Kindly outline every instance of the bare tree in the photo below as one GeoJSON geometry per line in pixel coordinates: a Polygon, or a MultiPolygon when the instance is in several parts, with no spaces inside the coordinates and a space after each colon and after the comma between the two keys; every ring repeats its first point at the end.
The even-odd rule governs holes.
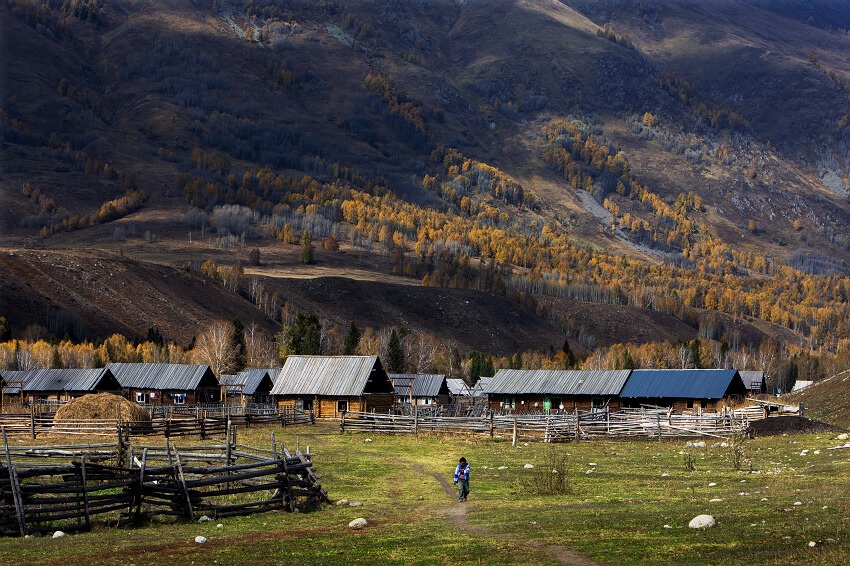
{"type": "Polygon", "coordinates": [[[193,353],[193,358],[196,363],[210,366],[214,374],[219,377],[234,370],[239,348],[234,342],[234,327],[229,321],[218,320],[212,322],[208,328],[198,336],[193,353]]]}
{"type": "Polygon", "coordinates": [[[266,332],[262,331],[256,323],[252,322],[244,331],[246,348],[246,367],[257,368],[264,368],[275,367],[279,363],[273,342],[266,332]]]}

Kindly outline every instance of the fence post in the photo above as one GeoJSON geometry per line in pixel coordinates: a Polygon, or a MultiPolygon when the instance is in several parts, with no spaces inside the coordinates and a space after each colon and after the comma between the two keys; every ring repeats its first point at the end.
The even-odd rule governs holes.
{"type": "Polygon", "coordinates": [[[414,408],[414,415],[413,428],[414,436],[418,437],[418,421],[419,413],[418,408],[414,408]]]}
{"type": "Polygon", "coordinates": [[[515,414],[514,413],[513,420],[513,427],[512,442],[512,446],[516,446],[517,440],[517,418],[515,414]]]}
{"type": "Polygon", "coordinates": [[[205,411],[201,411],[200,422],[200,436],[202,440],[205,440],[206,436],[205,423],[206,418],[205,411]]]}
{"type": "Polygon", "coordinates": [[[580,434],[579,417],[577,406],[574,409],[574,418],[575,422],[574,437],[576,441],[580,438],[580,434]]]}
{"type": "Polygon", "coordinates": [[[344,409],[341,413],[340,432],[345,432],[345,420],[346,412],[344,409]]]}
{"type": "Polygon", "coordinates": [[[658,436],[658,440],[660,441],[662,437],[660,419],[660,413],[656,412],[657,426],[658,436]]]}
{"type": "Polygon", "coordinates": [[[490,411],[490,413],[489,434],[491,438],[494,437],[494,416],[495,412],[494,411],[490,411]]]}
{"type": "Polygon", "coordinates": [[[34,439],[36,438],[35,425],[35,408],[32,404],[30,407],[30,415],[31,419],[30,424],[31,434],[31,438],[34,439]]]}
{"type": "Polygon", "coordinates": [[[12,462],[7,439],[6,429],[2,426],[2,434],[10,482],[10,487],[12,492],[14,504],[16,512],[20,535],[22,537],[26,536],[26,529],[23,499],[20,490],[20,486],[15,468],[12,462]]]}

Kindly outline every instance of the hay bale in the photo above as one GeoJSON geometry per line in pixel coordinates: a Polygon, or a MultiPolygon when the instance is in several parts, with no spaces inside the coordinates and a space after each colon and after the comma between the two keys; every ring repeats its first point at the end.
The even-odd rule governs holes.
{"type": "Polygon", "coordinates": [[[147,411],[137,404],[120,396],[109,393],[99,393],[97,394],[88,394],[75,399],[60,407],[54,417],[54,422],[59,423],[65,421],[94,420],[119,420],[124,423],[151,423],[151,418],[147,411]]]}

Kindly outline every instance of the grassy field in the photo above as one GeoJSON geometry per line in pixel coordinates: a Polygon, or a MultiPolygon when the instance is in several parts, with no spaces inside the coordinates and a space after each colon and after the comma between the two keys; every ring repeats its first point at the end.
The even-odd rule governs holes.
{"type": "MultiPolygon", "coordinates": [[[[850,449],[828,449],[845,444],[833,435],[778,436],[745,441],[738,471],[733,450],[710,441],[706,447],[688,447],[685,441],[582,442],[557,445],[533,443],[513,447],[507,439],[441,437],[371,436],[338,433],[337,424],[320,424],[274,431],[289,449],[310,447],[316,467],[333,502],[344,498],[363,506],[326,505],[322,509],[300,514],[279,512],[200,523],[161,523],[126,530],[100,525],[93,532],[60,538],[0,538],[0,563],[16,565],[83,564],[189,565],[194,564],[541,564],[574,563],[629,564],[848,564],[850,509],[845,490],[850,481],[850,449]],[[471,500],[461,505],[449,493],[454,465],[462,454],[472,465],[471,500]],[[536,487],[558,459],[568,482],[567,494],[542,495],[536,487]],[[701,512],[715,515],[718,525],[708,530],[688,529],[688,521],[701,512]],[[347,527],[355,517],[366,517],[370,526],[359,532],[347,527]],[[197,534],[208,538],[206,545],[193,542],[197,534]]],[[[273,428],[240,429],[238,442],[268,448],[273,428]]]]}

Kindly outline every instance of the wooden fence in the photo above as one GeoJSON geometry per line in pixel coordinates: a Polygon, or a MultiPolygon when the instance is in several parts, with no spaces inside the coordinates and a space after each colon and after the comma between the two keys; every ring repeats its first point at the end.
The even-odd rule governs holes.
{"type": "Polygon", "coordinates": [[[344,413],[341,420],[340,430],[344,432],[393,433],[459,433],[499,435],[511,435],[515,442],[518,438],[540,440],[548,442],[596,438],[629,437],[661,438],[695,436],[707,436],[725,438],[749,429],[750,417],[730,414],[720,415],[691,415],[671,414],[661,411],[596,411],[553,415],[530,414],[526,415],[498,415],[493,413],[480,417],[452,417],[415,414],[411,416],[368,413],[344,413]]]}
{"type": "Polygon", "coordinates": [[[235,444],[235,435],[229,434],[225,445],[179,448],[167,442],[165,446],[131,446],[127,443],[112,444],[49,446],[9,446],[4,428],[3,435],[4,447],[3,462],[0,466],[0,534],[23,536],[32,532],[56,530],[87,530],[97,515],[110,522],[136,524],[159,515],[195,520],[203,515],[214,517],[249,514],[279,509],[292,511],[328,501],[327,494],[318,481],[310,456],[297,449],[294,454],[282,447],[278,451],[273,434],[271,450],[252,449],[235,444]]]}
{"type": "MultiPolygon", "coordinates": [[[[168,438],[187,436],[198,436],[204,440],[207,436],[224,435],[228,421],[233,424],[249,427],[253,425],[274,424],[284,427],[299,424],[315,423],[315,419],[312,411],[303,411],[288,407],[260,413],[247,412],[224,416],[208,414],[205,410],[185,414],[168,412],[156,414],[150,422],[143,421],[123,422],[120,426],[127,436],[162,435],[168,438]]],[[[119,425],[116,419],[94,420],[69,420],[55,421],[53,414],[32,411],[29,415],[0,415],[0,423],[10,436],[29,436],[34,439],[41,434],[53,434],[87,436],[114,436],[119,425]]]]}

